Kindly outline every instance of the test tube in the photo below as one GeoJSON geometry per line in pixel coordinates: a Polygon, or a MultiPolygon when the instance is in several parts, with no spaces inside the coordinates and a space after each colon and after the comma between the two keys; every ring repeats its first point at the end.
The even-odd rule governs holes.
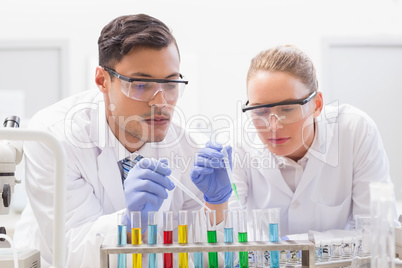
{"type": "Polygon", "coordinates": [[[346,237],[343,239],[342,248],[342,258],[347,258],[345,259],[351,258],[353,257],[354,249],[354,239],[351,237],[346,237]]]}
{"type": "MultiPolygon", "coordinates": [[[[125,213],[123,212],[119,213],[117,213],[118,236],[118,246],[123,246],[127,244],[127,230],[125,213]]],[[[118,254],[118,268],[126,268],[126,254],[118,254]]]]}
{"type": "MultiPolygon", "coordinates": [[[[270,208],[269,210],[268,208],[269,234],[269,241],[272,242],[278,242],[279,240],[279,226],[280,212],[280,208],[270,208]]],[[[271,268],[278,268],[280,267],[279,256],[279,251],[270,251],[270,262],[271,268]]]]}
{"type": "Polygon", "coordinates": [[[330,250],[331,256],[331,260],[337,260],[341,258],[342,254],[342,239],[333,239],[331,242],[330,250]]]}
{"type": "MultiPolygon", "coordinates": [[[[132,245],[140,245],[141,243],[141,212],[139,211],[135,211],[131,212],[131,235],[132,245]]],[[[142,254],[138,253],[134,254],[132,254],[132,256],[133,268],[141,268],[142,266],[142,254]]]]}
{"type": "MultiPolygon", "coordinates": [[[[233,243],[233,235],[234,215],[234,211],[229,210],[225,210],[224,213],[224,242],[227,243],[233,243]]],[[[225,255],[224,262],[224,268],[234,268],[234,252],[225,252],[224,257],[225,255]]]]}
{"type": "MultiPolygon", "coordinates": [[[[263,213],[262,209],[255,209],[251,211],[253,212],[253,213],[254,233],[254,240],[259,242],[263,241],[263,213]]],[[[262,251],[256,251],[255,254],[255,266],[258,267],[263,267],[264,265],[264,252],[262,251]]]]}
{"type": "Polygon", "coordinates": [[[322,240],[320,243],[321,256],[321,260],[324,262],[325,262],[329,261],[330,255],[331,257],[330,248],[330,243],[332,243],[328,240],[322,240]]]}
{"type": "MultiPolygon", "coordinates": [[[[157,244],[157,232],[158,216],[158,212],[154,211],[149,211],[148,214],[148,244],[151,245],[157,244]]],[[[149,253],[148,256],[148,267],[151,268],[157,268],[157,254],[155,253],[149,253]]]]}
{"type": "MultiPolygon", "coordinates": [[[[204,218],[201,210],[196,210],[198,211],[192,211],[192,217],[193,243],[202,243],[205,241],[203,233],[203,226],[205,226],[205,218],[204,218]]],[[[201,252],[194,252],[194,267],[197,268],[204,268],[204,264],[203,253],[201,252]]]]}
{"type": "MultiPolygon", "coordinates": [[[[216,224],[216,211],[214,210],[209,210],[211,211],[206,211],[207,235],[207,239],[208,243],[217,243],[216,224]]],[[[217,252],[209,252],[208,255],[209,264],[209,268],[218,268],[218,257],[217,252]]]]}
{"type": "MultiPolygon", "coordinates": [[[[179,215],[178,238],[178,243],[181,244],[187,244],[188,242],[188,216],[187,211],[179,211],[179,215]]],[[[184,253],[179,253],[179,268],[188,268],[188,253],[186,252],[184,253]]]]}
{"type": "MultiPolygon", "coordinates": [[[[238,213],[238,240],[240,243],[248,241],[247,236],[247,221],[248,217],[247,214],[247,210],[239,210],[238,213]]],[[[248,255],[248,251],[243,251],[239,252],[239,267],[241,268],[245,268],[249,267],[248,255]]]]}
{"type": "Polygon", "coordinates": [[[316,241],[315,244],[315,261],[316,263],[320,262],[322,257],[322,253],[320,245],[320,243],[316,241]]]}
{"type": "MultiPolygon", "coordinates": [[[[164,214],[164,227],[163,236],[164,244],[172,244],[173,242],[173,212],[171,211],[165,211],[164,214]]],[[[173,253],[164,253],[164,258],[163,267],[166,268],[173,268],[173,253]]]]}

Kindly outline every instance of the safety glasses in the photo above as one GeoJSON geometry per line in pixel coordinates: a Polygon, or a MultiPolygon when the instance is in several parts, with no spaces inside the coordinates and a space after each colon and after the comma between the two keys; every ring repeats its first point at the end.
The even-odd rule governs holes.
{"type": "Polygon", "coordinates": [[[297,122],[305,118],[308,114],[308,106],[304,105],[316,96],[317,92],[315,90],[307,97],[303,99],[275,103],[269,104],[265,104],[253,106],[248,106],[249,102],[248,100],[241,110],[248,115],[252,119],[253,123],[256,127],[265,127],[269,126],[272,116],[274,116],[283,124],[289,124],[297,122]]]}
{"type": "Polygon", "coordinates": [[[156,95],[159,91],[163,92],[166,101],[176,101],[182,94],[186,85],[188,84],[188,81],[180,80],[184,77],[180,74],[181,79],[177,80],[165,79],[155,79],[133,78],[128,77],[124,76],[109,68],[103,67],[108,73],[116,77],[121,80],[121,90],[125,96],[132,99],[140,101],[148,102],[152,100],[156,95]]]}

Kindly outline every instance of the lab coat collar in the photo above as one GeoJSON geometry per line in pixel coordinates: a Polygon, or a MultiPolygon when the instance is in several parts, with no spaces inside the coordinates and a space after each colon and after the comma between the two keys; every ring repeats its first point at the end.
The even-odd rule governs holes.
{"type": "Polygon", "coordinates": [[[306,155],[309,159],[314,158],[322,162],[332,166],[338,166],[338,153],[333,151],[329,152],[330,147],[337,150],[339,149],[338,144],[338,126],[337,119],[339,114],[339,110],[338,106],[329,106],[325,106],[323,112],[315,120],[316,125],[315,130],[315,137],[314,141],[312,145],[307,152],[306,155]]]}

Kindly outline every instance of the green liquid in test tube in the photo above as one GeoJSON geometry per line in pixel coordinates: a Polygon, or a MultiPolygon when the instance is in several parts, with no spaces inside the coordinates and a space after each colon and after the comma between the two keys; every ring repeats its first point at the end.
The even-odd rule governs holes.
{"type": "MultiPolygon", "coordinates": [[[[248,220],[247,210],[239,210],[238,213],[238,240],[240,243],[243,242],[247,242],[247,218],[248,220]]],[[[248,251],[243,251],[239,252],[239,267],[242,268],[248,268],[249,266],[248,255],[248,251]]]]}
{"type": "MultiPolygon", "coordinates": [[[[205,213],[200,210],[196,210],[198,211],[192,211],[192,221],[193,239],[193,243],[204,243],[205,241],[205,233],[203,226],[205,226],[205,218],[203,213],[205,213]]],[[[203,252],[194,252],[194,267],[197,268],[204,268],[204,263],[203,252]]]]}
{"type": "Polygon", "coordinates": [[[240,209],[242,206],[240,200],[235,182],[234,182],[232,170],[231,171],[229,160],[229,155],[228,155],[226,147],[221,151],[224,156],[223,160],[224,162],[225,168],[227,172],[232,188],[238,201],[240,209]]]}
{"type": "MultiPolygon", "coordinates": [[[[216,224],[216,213],[215,209],[210,211],[206,211],[207,231],[207,239],[208,243],[217,243],[216,224]]],[[[218,256],[217,252],[210,252],[208,253],[209,261],[209,268],[218,268],[218,256]]]]}

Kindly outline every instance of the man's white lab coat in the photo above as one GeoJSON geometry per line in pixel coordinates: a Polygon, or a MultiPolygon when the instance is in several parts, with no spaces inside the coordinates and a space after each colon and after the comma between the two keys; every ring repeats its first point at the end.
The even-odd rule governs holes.
{"type": "MultiPolygon", "coordinates": [[[[67,267],[99,267],[99,249],[101,244],[113,246],[117,245],[117,212],[125,209],[125,198],[118,161],[129,155],[128,151],[121,145],[112,133],[106,122],[103,97],[98,90],[90,90],[63,100],[41,111],[31,119],[29,128],[44,130],[56,136],[63,145],[67,155],[66,232],[67,254],[67,267]]],[[[16,228],[15,237],[17,246],[21,247],[25,246],[40,249],[43,268],[52,263],[52,241],[53,223],[52,219],[54,184],[54,164],[52,152],[41,143],[26,142],[24,147],[26,166],[26,186],[29,202],[16,228]]],[[[138,152],[145,157],[168,158],[173,176],[181,180],[202,201],[204,196],[191,181],[189,175],[193,162],[194,156],[203,145],[198,144],[177,125],[171,124],[166,137],[163,142],[144,145],[138,152]]],[[[178,210],[198,210],[201,206],[176,187],[162,205],[160,211],[173,210],[177,220],[178,210]]]]}
{"type": "MultiPolygon", "coordinates": [[[[309,230],[322,231],[334,229],[346,229],[356,214],[370,214],[369,182],[391,182],[389,174],[389,163],[376,125],[364,112],[347,105],[336,107],[326,106],[316,123],[316,136],[311,148],[307,152],[308,161],[295,192],[291,190],[283,178],[279,166],[284,158],[276,157],[265,148],[256,134],[251,134],[251,138],[246,135],[236,149],[234,156],[234,177],[240,198],[241,204],[249,210],[249,228],[252,224],[252,209],[281,208],[280,217],[280,235],[305,233],[309,230]]],[[[238,202],[233,194],[229,203],[231,208],[238,207],[238,202]]],[[[395,208],[395,221],[397,224],[395,208]]]]}

